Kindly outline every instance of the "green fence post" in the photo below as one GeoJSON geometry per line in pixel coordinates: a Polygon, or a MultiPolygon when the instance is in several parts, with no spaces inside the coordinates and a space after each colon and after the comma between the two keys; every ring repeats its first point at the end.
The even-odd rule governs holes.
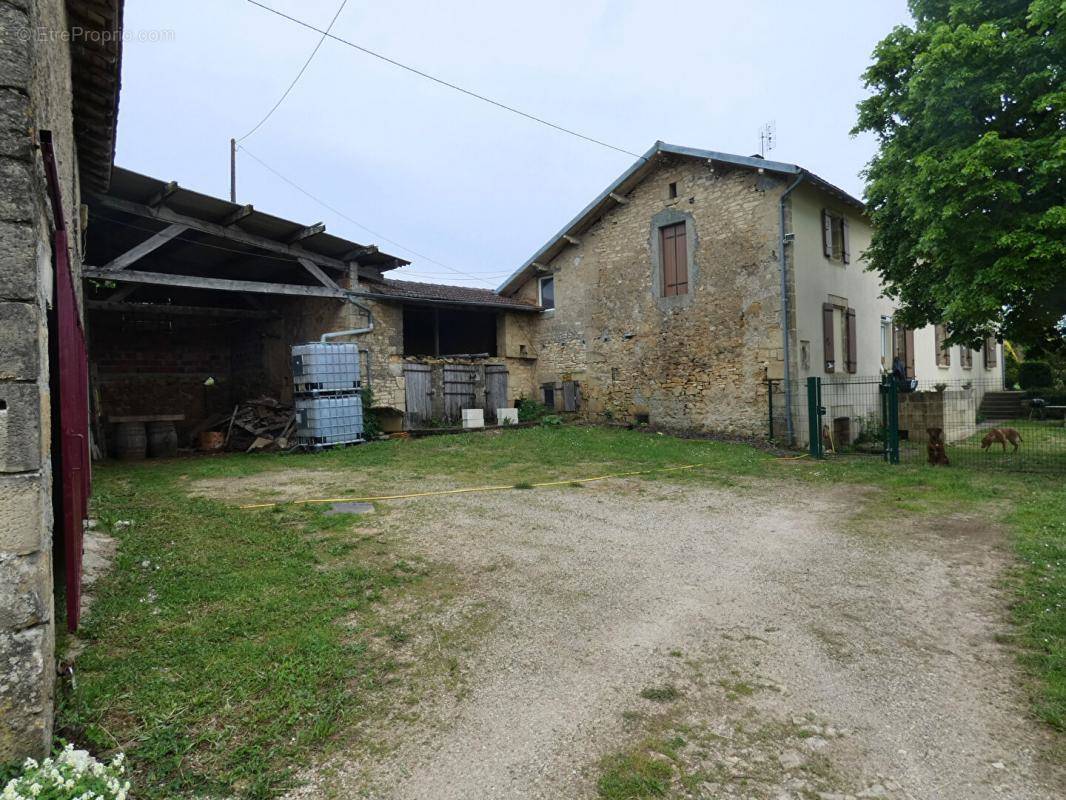
{"type": "Polygon", "coordinates": [[[807,378],[808,419],[809,423],[809,453],[814,458],[824,458],[824,452],[821,434],[821,422],[823,410],[821,404],[821,379],[815,376],[807,378]]]}
{"type": "Polygon", "coordinates": [[[894,376],[888,380],[886,399],[887,412],[886,439],[886,453],[889,463],[900,464],[899,431],[899,386],[894,376]]]}

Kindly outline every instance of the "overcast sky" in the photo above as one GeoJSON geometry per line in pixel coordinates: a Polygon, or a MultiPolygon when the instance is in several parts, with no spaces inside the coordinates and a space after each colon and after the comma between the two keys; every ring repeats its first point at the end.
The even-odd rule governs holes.
{"type": "MultiPolygon", "coordinates": [[[[849,136],[872,48],[895,25],[908,22],[905,0],[855,0],[654,2],[650,0],[542,0],[538,2],[394,0],[387,3],[349,0],[332,32],[431,74],[632,152],[642,153],[656,140],[747,155],[757,152],[759,126],[775,119],[778,141],[769,158],[801,164],[856,195],[862,195],[861,169],[875,151],[872,138],[849,136]]],[[[334,233],[409,259],[413,266],[392,273],[393,277],[495,287],[635,159],[560,133],[417,77],[329,39],[293,91],[265,125],[243,142],[250,152],[366,229],[317,204],[240,152],[237,200],[302,223],[321,221],[334,233]]],[[[117,164],[212,195],[229,196],[228,139],[245,135],[279,99],[320,37],[243,0],[126,0],[126,31],[172,30],[170,41],[125,42],[117,164]]],[[[341,0],[262,0],[324,30],[341,0]]]]}

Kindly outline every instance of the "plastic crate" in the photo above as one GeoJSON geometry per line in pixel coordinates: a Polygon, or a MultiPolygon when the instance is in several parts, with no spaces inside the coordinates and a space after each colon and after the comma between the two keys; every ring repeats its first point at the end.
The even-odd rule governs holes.
{"type": "Polygon", "coordinates": [[[296,425],[297,442],[302,445],[315,447],[362,442],[364,437],[362,398],[357,394],[343,396],[322,396],[300,397],[295,399],[296,425]]]}
{"type": "Polygon", "coordinates": [[[358,345],[347,343],[333,343],[316,342],[292,346],[292,365],[295,394],[304,394],[318,392],[330,392],[357,391],[361,388],[360,359],[358,345]]]}

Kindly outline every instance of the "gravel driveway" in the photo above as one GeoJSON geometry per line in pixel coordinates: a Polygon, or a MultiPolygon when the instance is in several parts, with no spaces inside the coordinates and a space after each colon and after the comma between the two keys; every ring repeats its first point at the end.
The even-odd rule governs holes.
{"type": "Polygon", "coordinates": [[[997,580],[1008,560],[997,532],[979,519],[948,516],[933,525],[899,524],[896,530],[873,530],[854,516],[864,501],[854,490],[791,489],[787,483],[720,489],[656,482],[610,481],[583,487],[406,501],[389,512],[387,530],[425,558],[455,565],[467,586],[466,604],[490,611],[495,622],[458,654],[464,692],[423,699],[414,723],[397,723],[389,748],[336,759],[295,796],[361,796],[397,800],[594,797],[602,758],[636,745],[649,731],[682,730],[674,760],[690,769],[693,779],[672,789],[680,797],[834,798],[861,797],[1049,800],[1066,796],[1064,774],[1044,757],[1051,734],[1029,718],[1012,654],[1001,642],[1009,629],[997,580]],[[643,688],[666,684],[677,687],[679,697],[668,705],[641,698],[643,688]]]}

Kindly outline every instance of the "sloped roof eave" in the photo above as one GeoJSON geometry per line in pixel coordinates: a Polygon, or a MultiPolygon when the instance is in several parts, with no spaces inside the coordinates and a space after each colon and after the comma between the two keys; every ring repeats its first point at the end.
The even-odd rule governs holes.
{"type": "Polygon", "coordinates": [[[861,201],[811,172],[795,164],[676,145],[658,141],[573,218],[543,246],[498,287],[497,292],[504,296],[514,291],[526,280],[534,274],[534,264],[547,262],[556,257],[567,244],[565,237],[578,235],[589,223],[601,216],[617,204],[611,198],[612,194],[625,194],[641,182],[647,173],[653,169],[656,157],[662,154],[674,155],[724,163],[743,168],[756,169],[787,175],[804,175],[806,179],[820,188],[865,213],[865,206],[861,201]]]}

